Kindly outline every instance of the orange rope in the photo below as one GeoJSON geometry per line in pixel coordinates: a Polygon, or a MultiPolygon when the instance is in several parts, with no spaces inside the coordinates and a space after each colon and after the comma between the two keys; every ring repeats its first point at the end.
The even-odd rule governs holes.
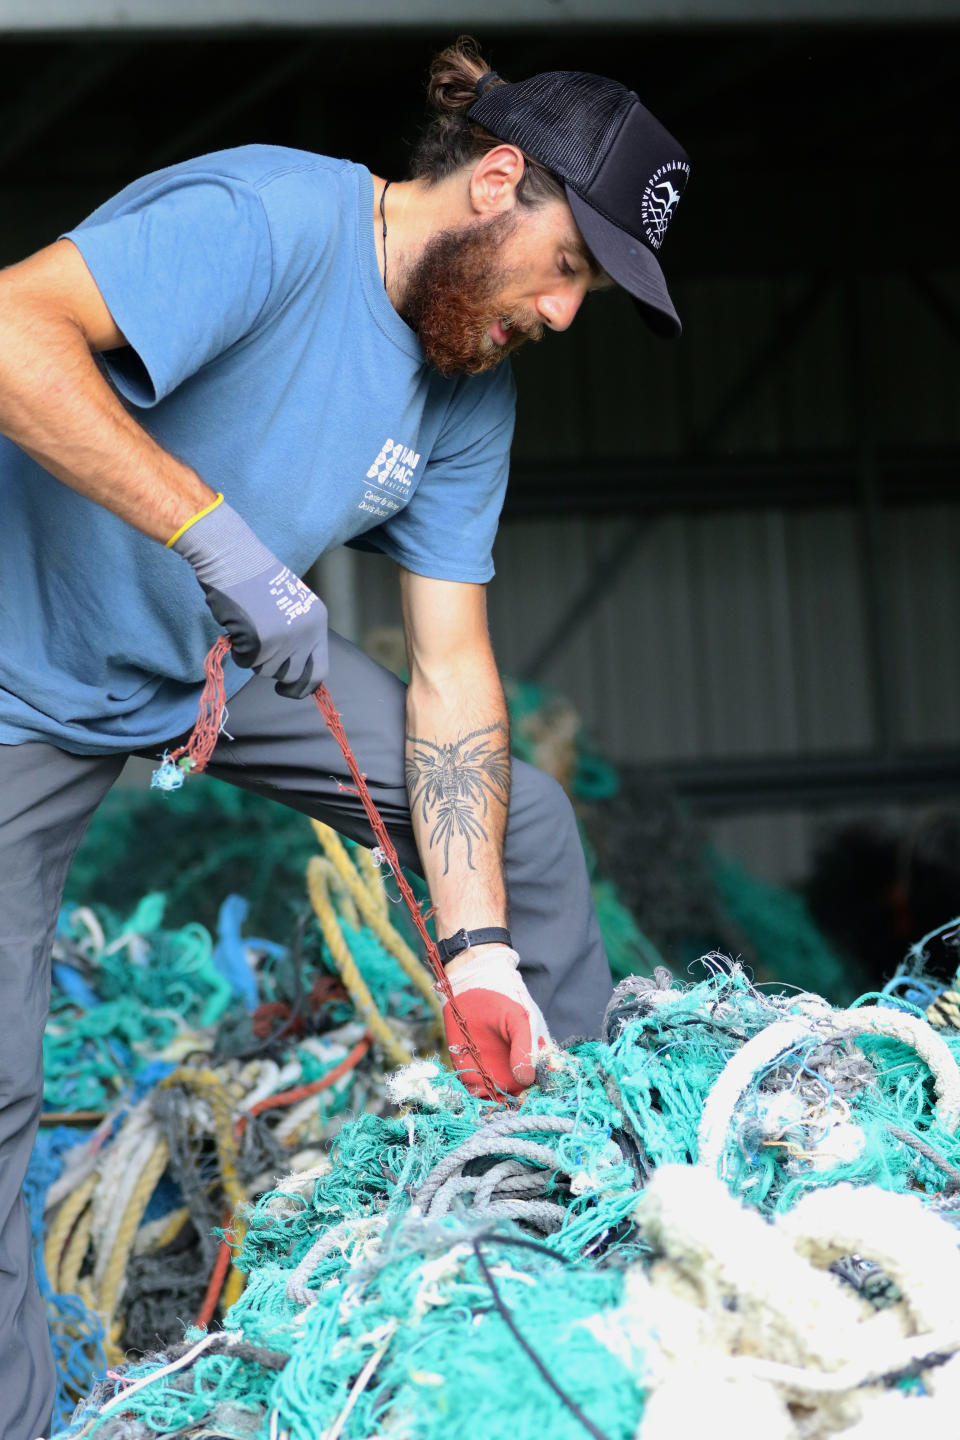
{"type": "Polygon", "coordinates": [[[345,1074],[354,1068],[371,1047],[372,1037],[366,1033],[347,1055],[318,1080],[268,1096],[252,1105],[240,1119],[245,1123],[247,1116],[256,1115],[268,1109],[296,1104],[301,1100],[330,1087],[345,1074]]]}
{"type": "MultiPolygon", "coordinates": [[[[232,1252],[230,1241],[225,1238],[221,1240],[216,1259],[200,1311],[195,1322],[196,1326],[206,1328],[209,1324],[217,1307],[231,1262],[232,1252]]],[[[229,1212],[225,1217],[224,1224],[229,1223],[229,1212]]]]}

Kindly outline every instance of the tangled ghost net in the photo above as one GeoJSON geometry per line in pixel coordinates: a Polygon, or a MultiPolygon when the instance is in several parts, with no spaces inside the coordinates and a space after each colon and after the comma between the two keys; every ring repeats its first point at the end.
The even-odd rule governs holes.
{"type": "Polygon", "coordinates": [[[240,1210],[244,1232],[236,1264],[246,1283],[219,1330],[181,1334],[137,1365],[115,1367],[60,1435],[149,1440],[164,1435],[343,1440],[442,1440],[454,1425],[487,1436],[547,1428],[556,1440],[664,1440],[681,1435],[738,1433],[790,1440],[842,1434],[878,1440],[917,1425],[925,1439],[955,1437],[960,1396],[960,1267],[955,1226],[960,1178],[958,1032],[934,1028],[910,1007],[870,1003],[841,1012],[814,996],[765,995],[737,968],[715,963],[701,983],[681,986],[665,971],[623,982],[609,1007],[602,1039],[553,1052],[517,1109],[476,1101],[436,1060],[420,1059],[389,1079],[383,1112],[344,1119],[329,1157],[254,1195],[240,1210]]]}

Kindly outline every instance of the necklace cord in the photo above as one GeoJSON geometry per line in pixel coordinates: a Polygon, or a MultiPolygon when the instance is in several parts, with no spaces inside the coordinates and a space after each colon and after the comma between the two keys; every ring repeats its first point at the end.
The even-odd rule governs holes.
{"type": "Polygon", "coordinates": [[[383,262],[382,276],[384,288],[386,289],[387,281],[387,224],[385,212],[385,196],[391,182],[389,180],[384,182],[383,188],[381,192],[379,207],[382,224],[383,262]]]}

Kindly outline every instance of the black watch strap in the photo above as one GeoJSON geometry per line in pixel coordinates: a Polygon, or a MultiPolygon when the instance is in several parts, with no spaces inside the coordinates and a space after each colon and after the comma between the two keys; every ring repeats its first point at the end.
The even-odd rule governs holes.
{"type": "Polygon", "coordinates": [[[461,929],[451,936],[438,942],[437,947],[441,960],[445,963],[475,945],[498,943],[512,947],[512,939],[509,931],[501,927],[486,927],[470,931],[461,929]]]}

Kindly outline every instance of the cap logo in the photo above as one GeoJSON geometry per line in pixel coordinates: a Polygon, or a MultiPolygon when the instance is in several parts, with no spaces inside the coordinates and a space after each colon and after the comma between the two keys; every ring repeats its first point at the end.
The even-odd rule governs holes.
{"type": "Polygon", "coordinates": [[[652,249],[657,250],[661,247],[667,228],[689,177],[690,169],[689,163],[677,160],[660,166],[649,179],[642,198],[641,207],[642,222],[648,242],[652,249]]]}

